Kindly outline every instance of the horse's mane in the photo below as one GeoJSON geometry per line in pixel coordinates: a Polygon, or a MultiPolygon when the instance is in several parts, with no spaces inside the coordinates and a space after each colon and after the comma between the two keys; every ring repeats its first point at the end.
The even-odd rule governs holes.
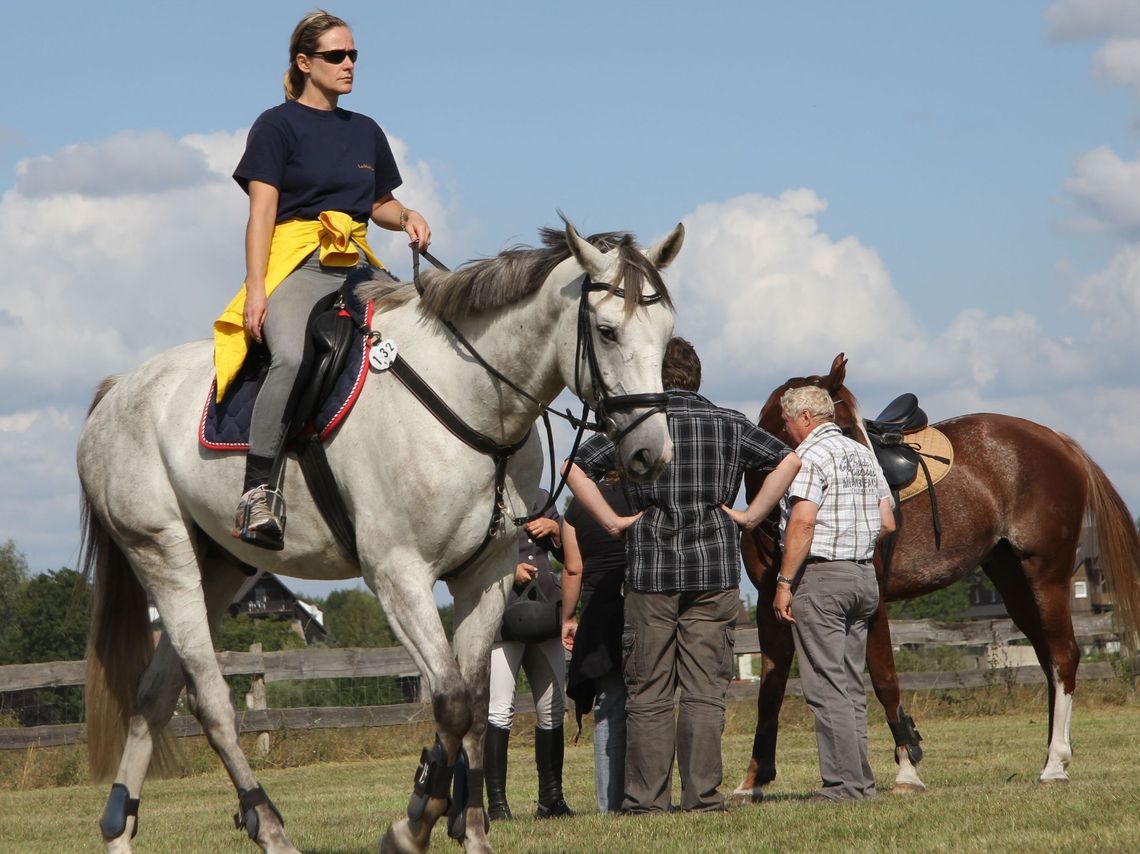
{"type": "Polygon", "coordinates": [[[838,414],[839,404],[845,404],[848,409],[853,422],[851,429],[857,442],[871,448],[871,442],[864,423],[856,396],[843,384],[839,393],[832,398],[836,404],[837,414],[836,421],[840,421],[838,414]]]}
{"type": "MultiPolygon", "coordinates": [[[[537,290],[557,265],[571,256],[565,231],[548,227],[540,229],[541,247],[515,246],[505,250],[494,257],[467,262],[453,271],[428,270],[420,274],[424,290],[420,303],[424,310],[444,320],[477,314],[517,302],[537,290]]],[[[604,232],[585,238],[589,243],[603,252],[616,250],[620,262],[615,280],[610,285],[611,292],[620,287],[624,290],[625,310],[630,313],[637,305],[647,281],[667,305],[672,305],[670,296],[658,271],[640,249],[631,234],[623,232],[604,232]]],[[[416,295],[414,284],[374,280],[360,287],[361,298],[379,300],[381,310],[407,302],[416,295]]]]}

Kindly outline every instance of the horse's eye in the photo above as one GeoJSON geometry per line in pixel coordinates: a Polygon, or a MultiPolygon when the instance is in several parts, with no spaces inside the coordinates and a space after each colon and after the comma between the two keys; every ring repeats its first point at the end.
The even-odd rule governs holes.
{"type": "Polygon", "coordinates": [[[598,332],[602,339],[612,343],[617,343],[618,340],[616,331],[613,327],[601,325],[598,328],[598,332]]]}

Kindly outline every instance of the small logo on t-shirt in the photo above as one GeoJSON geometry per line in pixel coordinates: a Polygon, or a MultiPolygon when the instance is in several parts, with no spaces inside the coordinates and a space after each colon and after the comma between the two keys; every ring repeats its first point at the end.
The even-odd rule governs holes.
{"type": "Polygon", "coordinates": [[[370,164],[366,163],[359,163],[357,168],[362,169],[366,169],[374,172],[374,167],[370,164]]]}

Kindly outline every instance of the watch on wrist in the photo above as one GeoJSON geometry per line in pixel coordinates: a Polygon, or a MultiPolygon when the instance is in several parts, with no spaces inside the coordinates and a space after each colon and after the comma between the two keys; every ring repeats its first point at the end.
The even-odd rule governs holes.
{"type": "Polygon", "coordinates": [[[785,585],[790,587],[793,583],[793,579],[787,578],[781,574],[777,574],[776,583],[778,585],[785,585]]]}

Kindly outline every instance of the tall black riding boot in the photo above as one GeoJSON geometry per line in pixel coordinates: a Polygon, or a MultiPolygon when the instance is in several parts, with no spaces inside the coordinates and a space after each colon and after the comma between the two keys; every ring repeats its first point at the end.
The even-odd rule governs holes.
{"type": "Polygon", "coordinates": [[[551,730],[535,729],[535,756],[539,785],[538,803],[536,813],[536,818],[549,818],[576,815],[563,798],[562,781],[564,758],[563,726],[551,730]]]}
{"type": "Polygon", "coordinates": [[[490,821],[513,819],[506,797],[507,752],[510,730],[501,728],[488,724],[484,745],[484,770],[487,794],[487,814],[490,821]]]}

